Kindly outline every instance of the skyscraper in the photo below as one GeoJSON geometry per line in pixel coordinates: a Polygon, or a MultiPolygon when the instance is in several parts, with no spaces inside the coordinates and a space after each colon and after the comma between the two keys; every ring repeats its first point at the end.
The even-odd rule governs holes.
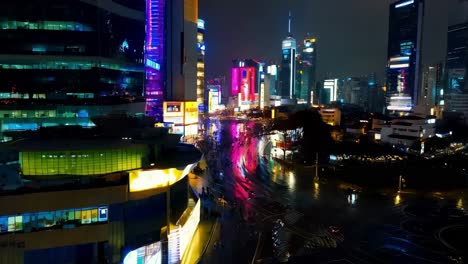
{"type": "Polygon", "coordinates": [[[184,26],[183,30],[184,34],[182,39],[183,51],[182,59],[183,63],[183,73],[185,82],[183,91],[175,91],[174,96],[171,100],[189,101],[196,101],[197,99],[198,61],[199,55],[197,46],[198,38],[198,0],[184,0],[184,26]]]}
{"type": "Polygon", "coordinates": [[[164,99],[164,83],[166,78],[165,74],[167,70],[165,67],[165,63],[167,55],[165,29],[166,11],[165,0],[148,0],[146,3],[146,39],[145,54],[146,76],[145,90],[146,106],[146,115],[153,117],[158,121],[162,121],[162,115],[163,113],[162,106],[164,99]]]}
{"type": "Polygon", "coordinates": [[[339,84],[338,86],[339,80],[337,79],[329,79],[323,81],[323,93],[321,93],[322,101],[325,104],[329,104],[338,100],[338,94],[339,84]]]}
{"type": "Polygon", "coordinates": [[[146,7],[146,53],[145,57],[146,65],[146,112],[148,116],[155,117],[157,121],[162,121],[162,112],[163,101],[196,101],[197,65],[198,55],[197,50],[198,0],[148,0],[146,7]]]}
{"type": "Polygon", "coordinates": [[[204,106],[205,96],[205,63],[204,65],[206,47],[204,39],[205,29],[205,21],[198,18],[197,46],[198,53],[197,68],[197,103],[199,106],[204,106]]]}
{"type": "Polygon", "coordinates": [[[282,57],[280,69],[280,82],[279,95],[284,99],[295,100],[296,73],[296,50],[297,46],[296,43],[296,39],[292,37],[291,30],[291,13],[289,17],[288,36],[282,41],[282,57]]]}
{"type": "Polygon", "coordinates": [[[442,89],[443,67],[442,62],[434,65],[425,66],[422,73],[422,82],[419,101],[418,108],[417,112],[426,114],[430,114],[435,115],[437,111],[436,110],[436,106],[438,106],[439,102],[443,100],[444,92],[442,89]]]}
{"type": "Polygon", "coordinates": [[[0,133],[7,131],[34,130],[45,126],[70,125],[93,126],[91,119],[97,115],[104,115],[117,109],[130,115],[144,112],[143,86],[145,75],[143,64],[143,50],[145,38],[145,9],[144,2],[132,1],[108,1],[99,5],[96,1],[75,1],[59,0],[45,3],[41,1],[26,0],[24,1],[0,1],[0,109],[1,123],[0,133]]]}
{"type": "MultiPolygon", "coordinates": [[[[465,124],[468,124],[468,71],[468,15],[464,12],[462,15],[457,17],[455,25],[449,26],[448,30],[447,57],[445,73],[446,78],[445,89],[442,91],[446,94],[443,96],[438,104],[445,105],[444,111],[445,109],[444,117],[451,115],[464,115],[465,124]]],[[[461,3],[457,7],[462,10],[468,10],[468,3],[461,3]]]]}
{"type": "Polygon", "coordinates": [[[316,39],[312,38],[308,35],[304,41],[304,44],[301,57],[302,61],[302,82],[301,91],[298,97],[303,100],[305,100],[309,104],[313,103],[311,100],[313,97],[312,93],[315,93],[316,71],[316,39]]]}
{"type": "Polygon", "coordinates": [[[466,81],[468,77],[468,20],[464,23],[453,25],[448,28],[447,57],[446,65],[447,79],[447,89],[446,93],[468,93],[468,82],[466,81]]]}
{"type": "Polygon", "coordinates": [[[256,98],[256,93],[258,96],[260,81],[260,64],[256,61],[248,59],[250,60],[234,60],[233,63],[231,79],[231,96],[237,96],[238,101],[238,105],[241,109],[245,110],[250,108],[258,103],[258,98],[256,98]]]}
{"type": "Polygon", "coordinates": [[[424,0],[400,0],[390,6],[388,49],[387,82],[387,110],[397,112],[412,111],[419,97],[419,89],[421,81],[421,67],[422,33],[424,10],[424,0]]]}

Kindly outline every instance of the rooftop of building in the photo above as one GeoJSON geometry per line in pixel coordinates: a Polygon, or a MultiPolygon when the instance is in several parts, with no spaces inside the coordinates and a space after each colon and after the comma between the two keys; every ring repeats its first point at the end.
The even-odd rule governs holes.
{"type": "MultiPolygon", "coordinates": [[[[85,129],[78,127],[59,127],[40,129],[21,139],[11,142],[0,144],[0,170],[3,175],[0,179],[0,195],[19,194],[24,193],[93,188],[128,184],[128,171],[137,170],[157,170],[174,169],[183,170],[188,166],[198,163],[202,159],[202,154],[195,146],[180,143],[180,135],[169,134],[166,128],[153,128],[145,126],[144,122],[138,125],[133,118],[120,119],[114,118],[100,120],[100,126],[92,129],[85,129]],[[63,159],[93,166],[93,162],[89,164],[86,160],[74,159],[66,152],[88,150],[102,151],[116,149],[127,150],[135,147],[143,149],[146,154],[139,158],[147,160],[136,166],[120,169],[112,169],[115,164],[111,164],[111,171],[100,174],[89,175],[68,173],[59,175],[51,174],[46,170],[46,174],[20,175],[25,172],[19,156],[19,152],[63,152],[63,159]],[[152,145],[160,150],[161,155],[152,156],[152,145]]],[[[27,169],[31,169],[29,164],[27,169]]],[[[41,172],[44,168],[39,168],[41,172]]]]}
{"type": "MultiPolygon", "coordinates": [[[[36,131],[26,131],[22,134],[20,139],[10,142],[0,144],[0,153],[51,151],[103,150],[122,149],[149,145],[160,146],[166,153],[179,152],[182,154],[191,154],[195,153],[197,157],[202,155],[197,149],[189,145],[180,145],[180,135],[174,134],[168,134],[168,128],[152,127],[153,123],[151,119],[145,118],[129,117],[120,115],[101,117],[93,118],[93,121],[97,126],[93,128],[83,128],[79,126],[65,126],[41,128],[36,131]]],[[[4,160],[4,155],[0,155],[0,164],[11,160],[4,160]]],[[[165,154],[165,159],[170,156],[165,154]]]]}

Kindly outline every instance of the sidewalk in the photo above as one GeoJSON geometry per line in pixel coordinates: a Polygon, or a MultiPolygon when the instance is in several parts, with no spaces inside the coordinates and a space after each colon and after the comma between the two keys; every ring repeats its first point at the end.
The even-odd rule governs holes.
{"type": "Polygon", "coordinates": [[[226,264],[249,263],[255,253],[258,237],[253,231],[253,227],[250,227],[246,224],[241,224],[239,217],[231,213],[225,213],[221,217],[206,252],[203,256],[200,263],[207,264],[217,264],[222,263],[226,264]]]}
{"type": "Polygon", "coordinates": [[[212,232],[214,226],[215,228],[216,218],[211,217],[201,221],[196,231],[195,232],[193,237],[187,247],[186,251],[182,257],[181,264],[195,264],[201,257],[204,253],[205,248],[210,241],[212,232]]]}

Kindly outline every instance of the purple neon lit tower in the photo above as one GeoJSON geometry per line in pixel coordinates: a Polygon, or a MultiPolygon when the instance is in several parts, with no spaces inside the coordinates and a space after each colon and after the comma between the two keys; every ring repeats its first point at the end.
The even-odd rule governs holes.
{"type": "Polygon", "coordinates": [[[165,8],[166,0],[146,0],[146,40],[145,51],[146,85],[145,89],[146,107],[146,116],[155,117],[157,122],[162,122],[163,118],[163,111],[162,109],[164,97],[164,92],[165,48],[165,38],[164,34],[165,30],[165,8]]]}

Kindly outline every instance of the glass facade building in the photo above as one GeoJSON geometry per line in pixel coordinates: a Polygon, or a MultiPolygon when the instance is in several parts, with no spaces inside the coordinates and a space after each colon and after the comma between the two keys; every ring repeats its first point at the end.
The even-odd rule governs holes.
{"type": "Polygon", "coordinates": [[[422,29],[424,10],[424,0],[400,0],[390,6],[389,28],[388,47],[387,82],[387,93],[388,97],[403,96],[411,98],[411,103],[400,108],[392,106],[386,109],[390,111],[411,111],[416,104],[419,97],[418,90],[420,86],[421,58],[421,51],[422,29]]]}
{"type": "Polygon", "coordinates": [[[21,172],[25,176],[43,176],[66,175],[75,175],[79,176],[92,175],[101,175],[109,173],[137,169],[142,167],[142,162],[148,155],[149,149],[142,146],[127,146],[122,148],[101,150],[79,150],[75,151],[71,150],[63,151],[26,151],[20,153],[21,172]]]}
{"type": "Polygon", "coordinates": [[[309,104],[314,102],[310,101],[315,98],[317,103],[317,99],[318,92],[315,91],[316,75],[316,39],[308,37],[304,41],[302,52],[300,58],[297,62],[297,71],[296,90],[295,94],[298,101],[309,104]]]}
{"type": "Polygon", "coordinates": [[[146,33],[145,54],[146,82],[145,87],[146,109],[146,115],[155,117],[159,122],[162,117],[163,112],[162,108],[162,104],[164,100],[164,93],[165,67],[166,58],[165,54],[166,40],[165,38],[166,0],[148,0],[146,3],[146,33]]]}
{"type": "Polygon", "coordinates": [[[49,0],[43,1],[25,0],[23,1],[0,1],[0,141],[6,141],[14,139],[11,132],[30,130],[36,130],[42,127],[65,125],[94,126],[91,118],[121,111],[130,115],[144,115],[144,90],[145,74],[144,61],[145,27],[145,0],[90,1],[68,0],[49,0]],[[28,111],[27,115],[16,116],[7,113],[2,116],[1,112],[28,111]],[[44,108],[57,112],[53,115],[38,115],[44,108]],[[98,111],[93,111],[97,107],[103,107],[98,111]],[[34,116],[29,115],[35,112],[34,116]]]}
{"type": "Polygon", "coordinates": [[[4,1],[0,2],[0,92],[25,94],[29,94],[29,99],[34,99],[34,94],[44,94],[41,100],[60,98],[64,101],[71,99],[82,99],[73,94],[91,93],[94,98],[105,97],[142,97],[144,77],[143,59],[144,37],[144,11],[141,6],[143,0],[133,1],[108,1],[104,4],[81,1],[35,1],[29,0],[20,2],[4,1]]]}
{"type": "Polygon", "coordinates": [[[291,36],[290,36],[283,40],[282,47],[282,58],[280,68],[279,78],[280,82],[279,92],[281,97],[285,99],[295,99],[296,75],[296,40],[291,36]]]}
{"type": "MultiPolygon", "coordinates": [[[[197,50],[198,54],[197,65],[197,102],[202,111],[199,112],[203,115],[205,108],[207,108],[207,104],[205,101],[205,51],[206,53],[205,36],[206,25],[205,20],[199,19],[197,25],[197,50]]],[[[208,111],[208,109],[205,110],[208,111]]]]}
{"type": "Polygon", "coordinates": [[[468,77],[468,22],[450,26],[448,29],[447,56],[446,66],[447,82],[447,88],[446,93],[463,93],[468,94],[468,83],[466,80],[468,77]]]}
{"type": "Polygon", "coordinates": [[[106,133],[98,127],[89,129],[79,128],[47,128],[35,133],[30,137],[4,144],[0,148],[0,165],[2,184],[8,182],[8,187],[0,189],[0,263],[18,264],[23,263],[132,263],[175,263],[180,260],[199,222],[200,204],[197,193],[189,187],[188,174],[202,158],[201,152],[192,145],[179,144],[180,137],[170,134],[163,128],[145,128],[121,129],[106,133]],[[143,249],[148,253],[145,257],[138,257],[143,249]],[[168,223],[171,227],[167,233],[168,223]]]}

